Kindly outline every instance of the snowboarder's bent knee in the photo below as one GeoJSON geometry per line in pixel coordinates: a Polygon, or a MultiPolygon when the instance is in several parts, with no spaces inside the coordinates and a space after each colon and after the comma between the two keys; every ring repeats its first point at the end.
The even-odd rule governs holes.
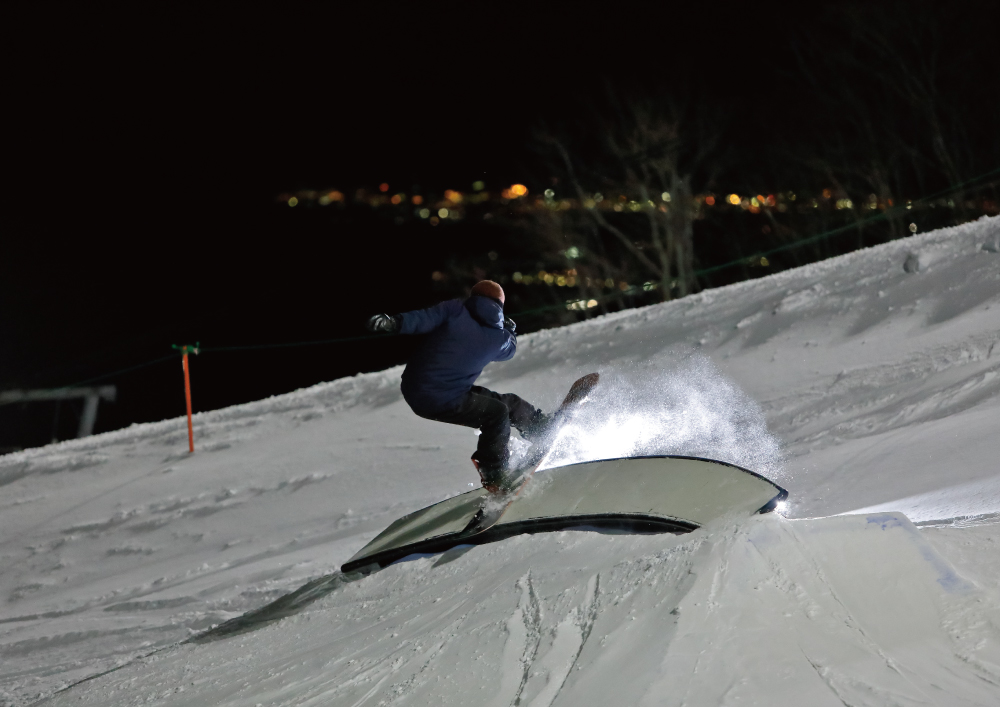
{"type": "Polygon", "coordinates": [[[403,373],[401,388],[404,398],[416,414],[424,418],[481,429],[479,443],[473,458],[485,486],[492,491],[504,488],[509,457],[508,446],[511,424],[529,438],[540,431],[547,421],[546,415],[514,394],[500,394],[473,384],[489,362],[510,360],[516,352],[515,323],[504,316],[504,291],[498,283],[484,279],[473,286],[470,298],[450,300],[428,308],[395,315],[377,314],[368,320],[368,329],[378,332],[427,335],[407,364],[403,373]]]}

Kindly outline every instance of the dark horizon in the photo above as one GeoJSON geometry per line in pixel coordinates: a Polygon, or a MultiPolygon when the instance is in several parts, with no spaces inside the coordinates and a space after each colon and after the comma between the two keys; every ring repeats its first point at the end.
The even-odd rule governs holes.
{"type": "MultiPolygon", "coordinates": [[[[483,181],[493,190],[521,181],[537,193],[555,177],[534,139],[540,128],[571,135],[584,159],[596,155],[587,116],[613,114],[617,102],[658,101],[724,118],[725,155],[711,164],[719,190],[782,190],[813,179],[803,145],[832,142],[838,117],[822,53],[848,35],[839,17],[866,11],[861,3],[842,3],[820,10],[637,10],[617,16],[548,11],[479,19],[384,9],[377,12],[253,9],[195,14],[132,8],[113,15],[76,8],[21,11],[10,25],[22,31],[7,85],[18,128],[11,135],[0,291],[0,389],[60,387],[167,355],[171,344],[271,344],[358,336],[368,314],[422,307],[461,290],[443,290],[427,277],[452,259],[473,259],[497,247],[498,231],[471,228],[443,237],[377,220],[331,222],[278,209],[276,195],[308,188],[374,189],[381,182],[438,193],[483,181]]],[[[872,12],[898,17],[899,31],[930,29],[946,96],[960,89],[965,102],[954,113],[977,151],[967,163],[1000,166],[995,101],[999,63],[988,47],[998,11],[991,3],[907,3],[872,12]]],[[[191,362],[196,412],[405,361],[409,343],[398,340],[198,356],[191,362]]],[[[120,377],[118,402],[101,406],[96,431],[183,413],[179,363],[165,362],[120,377]]],[[[52,412],[0,408],[4,428],[37,430],[52,412]]],[[[956,181],[930,171],[909,177],[916,197],[956,181]]],[[[883,99],[874,84],[858,88],[859,100],[876,113],[883,99]]],[[[900,131],[918,130],[914,116],[898,115],[900,131]]]]}

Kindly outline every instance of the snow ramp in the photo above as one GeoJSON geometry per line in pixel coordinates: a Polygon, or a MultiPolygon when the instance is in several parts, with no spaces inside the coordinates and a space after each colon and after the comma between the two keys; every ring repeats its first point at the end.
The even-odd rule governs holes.
{"type": "Polygon", "coordinates": [[[398,519],[341,567],[345,573],[361,569],[381,567],[411,554],[441,552],[460,544],[493,542],[524,532],[552,531],[578,526],[649,532],[686,533],[725,516],[742,517],[753,513],[768,512],[788,496],[787,491],[754,472],[723,462],[693,457],[673,456],[653,456],[602,460],[550,468],[537,473],[495,526],[486,532],[470,535],[478,510],[491,501],[482,488],[446,500],[398,519]]]}
{"type": "Polygon", "coordinates": [[[960,576],[901,513],[879,513],[790,521],[772,513],[679,535],[645,535],[571,530],[512,538],[487,545],[458,547],[438,556],[413,556],[337,589],[277,624],[210,644],[178,646],[98,679],[91,690],[58,694],[51,704],[131,705],[137,680],[146,705],[282,705],[473,704],[490,706],[737,705],[852,707],[938,705],[950,707],[1000,705],[1000,606],[995,593],[960,576]]]}

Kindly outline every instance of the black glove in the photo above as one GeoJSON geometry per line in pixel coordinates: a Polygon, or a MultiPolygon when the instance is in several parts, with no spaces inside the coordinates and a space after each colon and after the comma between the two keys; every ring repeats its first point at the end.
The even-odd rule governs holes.
{"type": "Polygon", "coordinates": [[[505,317],[503,324],[504,328],[508,330],[513,334],[516,333],[516,325],[513,319],[505,317]]]}
{"type": "Polygon", "coordinates": [[[381,333],[396,333],[400,330],[401,322],[401,317],[398,315],[376,314],[369,319],[366,324],[366,328],[372,332],[381,333]]]}

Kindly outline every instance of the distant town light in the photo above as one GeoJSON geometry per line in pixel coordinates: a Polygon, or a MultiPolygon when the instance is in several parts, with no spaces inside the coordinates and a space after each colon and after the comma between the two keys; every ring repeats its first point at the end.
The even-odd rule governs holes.
{"type": "Polygon", "coordinates": [[[515,184],[509,188],[512,194],[517,197],[525,196],[528,192],[527,187],[522,184],[515,184]]]}
{"type": "Polygon", "coordinates": [[[437,213],[437,215],[441,218],[447,218],[449,214],[449,210],[446,208],[440,208],[437,213]]]}
{"type": "Polygon", "coordinates": [[[524,278],[523,277],[522,273],[518,271],[519,272],[514,272],[512,278],[514,282],[521,283],[524,278]]]}
{"type": "Polygon", "coordinates": [[[420,218],[427,219],[430,215],[430,210],[426,208],[423,208],[418,211],[420,218]]]}
{"type": "Polygon", "coordinates": [[[397,194],[392,196],[390,200],[392,204],[396,205],[400,204],[403,198],[403,195],[399,194],[397,194]]]}
{"type": "Polygon", "coordinates": [[[460,192],[453,190],[449,190],[444,191],[444,198],[448,201],[454,203],[459,203],[463,200],[463,196],[460,192]]]}
{"type": "Polygon", "coordinates": [[[740,196],[734,193],[728,196],[728,200],[730,204],[735,205],[739,205],[741,202],[740,196]]]}
{"type": "Polygon", "coordinates": [[[662,200],[667,203],[671,202],[671,195],[668,191],[663,191],[661,195],[662,200]]]}
{"type": "Polygon", "coordinates": [[[293,196],[288,199],[288,206],[290,207],[294,207],[298,205],[299,201],[297,197],[293,196]]]}
{"type": "Polygon", "coordinates": [[[479,180],[472,182],[472,187],[473,191],[482,191],[485,187],[484,181],[479,180]]]}
{"type": "Polygon", "coordinates": [[[414,205],[418,205],[422,204],[424,200],[422,196],[420,195],[414,195],[411,199],[411,200],[414,205]]]}
{"type": "Polygon", "coordinates": [[[384,193],[388,192],[389,190],[389,184],[387,183],[381,183],[379,186],[379,190],[384,193]]]}
{"type": "Polygon", "coordinates": [[[604,200],[604,196],[599,192],[594,194],[593,199],[596,203],[600,203],[604,200]]]}
{"type": "Polygon", "coordinates": [[[439,271],[434,271],[431,276],[432,280],[439,282],[444,280],[445,276],[443,272],[439,271]]]}
{"type": "Polygon", "coordinates": [[[587,301],[587,307],[590,308],[596,307],[598,305],[598,301],[595,299],[591,299],[587,301]]]}
{"type": "Polygon", "coordinates": [[[498,253],[495,251],[490,251],[487,255],[490,260],[495,262],[498,258],[498,253]]]}
{"type": "Polygon", "coordinates": [[[705,203],[709,206],[714,206],[715,202],[715,197],[711,195],[710,195],[705,198],[705,203]]]}
{"type": "Polygon", "coordinates": [[[430,223],[433,227],[434,226],[438,225],[439,221],[438,217],[433,215],[430,219],[430,223]]]}
{"type": "Polygon", "coordinates": [[[554,191],[550,188],[551,189],[546,189],[544,192],[544,196],[548,199],[553,199],[555,194],[554,191]]]}
{"type": "Polygon", "coordinates": [[[911,233],[916,233],[918,229],[917,225],[914,223],[910,223],[908,228],[911,233]]]}
{"type": "Polygon", "coordinates": [[[575,246],[572,246],[565,251],[564,250],[564,254],[567,258],[572,259],[579,257],[579,248],[575,246]]]}

